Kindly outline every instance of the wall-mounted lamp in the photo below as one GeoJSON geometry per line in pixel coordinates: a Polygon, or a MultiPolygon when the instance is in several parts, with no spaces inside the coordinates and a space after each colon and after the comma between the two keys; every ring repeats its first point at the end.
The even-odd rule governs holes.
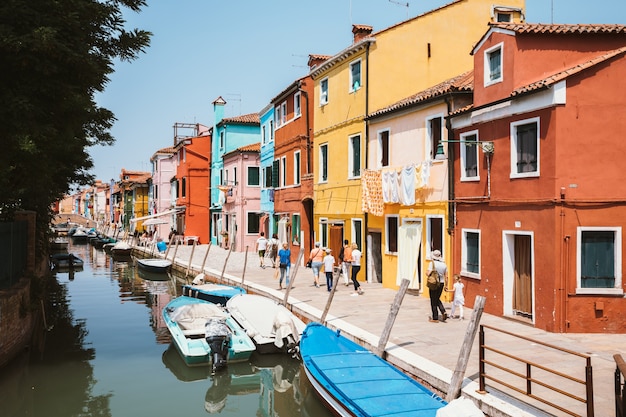
{"type": "Polygon", "coordinates": [[[435,156],[435,160],[445,160],[446,158],[442,141],[438,141],[440,142],[438,143],[435,156]]]}
{"type": "Polygon", "coordinates": [[[443,147],[443,142],[456,143],[464,143],[466,146],[479,145],[483,152],[490,155],[494,153],[494,143],[491,141],[480,141],[458,140],[441,140],[438,144],[435,159],[445,159],[443,147]],[[443,155],[443,157],[439,158],[440,155],[443,155]]]}

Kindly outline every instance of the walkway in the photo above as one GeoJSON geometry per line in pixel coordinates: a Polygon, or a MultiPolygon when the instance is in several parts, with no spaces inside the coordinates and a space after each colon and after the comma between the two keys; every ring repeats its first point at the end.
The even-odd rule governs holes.
{"type": "MultiPolygon", "coordinates": [[[[387,360],[404,369],[440,393],[444,397],[459,355],[472,313],[471,307],[465,306],[465,321],[449,319],[446,323],[432,323],[428,321],[430,306],[428,298],[409,291],[404,299],[387,345],[387,360]]],[[[614,379],[615,364],[612,354],[621,353],[626,357],[626,334],[558,334],[546,332],[520,322],[483,313],[481,320],[483,324],[591,356],[593,374],[595,417],[614,416],[614,379]]],[[[397,291],[385,288],[380,283],[362,283],[364,295],[352,297],[353,289],[340,283],[327,316],[327,326],[340,328],[347,335],[370,348],[377,346],[397,291]]],[[[250,292],[282,300],[286,290],[279,290],[274,268],[260,268],[258,256],[251,251],[247,254],[227,251],[212,245],[206,258],[205,273],[219,280],[227,258],[223,283],[242,285],[250,292]]],[[[513,391],[506,395],[487,381],[488,394],[478,394],[478,334],[473,345],[463,385],[463,395],[481,404],[487,416],[528,416],[567,415],[551,408],[547,414],[549,407],[539,402],[529,402],[526,396],[519,402],[514,397],[523,398],[513,391]]],[[[300,266],[287,301],[293,311],[306,321],[319,320],[326,305],[328,294],[324,286],[314,288],[311,270],[300,266]]],[[[566,367],[580,370],[576,376],[584,380],[585,360],[577,358],[558,364],[551,350],[533,343],[492,332],[487,332],[487,344],[493,344],[517,355],[529,355],[536,363],[551,362],[560,370],[566,367]]],[[[171,247],[167,259],[172,259],[175,251],[178,276],[185,276],[193,252],[191,271],[188,277],[189,283],[200,269],[209,245],[171,247]]],[[[585,405],[574,402],[576,414],[586,416],[585,405]]],[[[568,389],[549,375],[547,382],[568,389]]],[[[524,382],[518,380],[517,386],[524,388],[524,382]]],[[[474,300],[467,300],[467,304],[473,305],[474,300]]],[[[575,393],[584,397],[584,391],[575,393]]]]}

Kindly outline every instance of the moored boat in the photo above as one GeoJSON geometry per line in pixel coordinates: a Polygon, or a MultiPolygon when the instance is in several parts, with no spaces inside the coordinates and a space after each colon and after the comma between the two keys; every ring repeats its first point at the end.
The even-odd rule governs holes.
{"type": "Polygon", "coordinates": [[[83,267],[83,260],[77,256],[71,253],[55,253],[50,256],[50,260],[52,269],[55,270],[66,268],[67,269],[79,269],[83,267]]]}
{"type": "Polygon", "coordinates": [[[233,297],[226,302],[226,307],[235,320],[243,327],[254,342],[260,354],[272,353],[293,353],[297,348],[300,337],[306,326],[304,322],[296,316],[284,306],[267,297],[250,294],[240,294],[233,297]]]}
{"type": "Polygon", "coordinates": [[[126,242],[122,241],[116,243],[111,249],[111,253],[112,257],[116,260],[129,260],[131,256],[132,250],[132,246],[126,242]]]}
{"type": "Polygon", "coordinates": [[[435,417],[438,410],[447,405],[444,400],[421,384],[372,352],[343,336],[338,330],[334,331],[319,323],[308,323],[300,342],[300,352],[306,375],[318,395],[335,415],[349,417],[360,416],[406,416],[435,417]]]}
{"type": "Polygon", "coordinates": [[[225,306],[228,300],[234,296],[240,294],[245,294],[246,290],[240,287],[231,286],[214,283],[202,283],[204,284],[190,285],[183,285],[182,290],[183,295],[200,299],[225,306]]]}
{"type": "Polygon", "coordinates": [[[137,264],[140,270],[153,273],[166,273],[170,270],[172,265],[172,261],[166,259],[152,258],[147,258],[145,259],[137,259],[137,264]]]}
{"type": "Polygon", "coordinates": [[[54,239],[50,242],[50,251],[53,252],[67,252],[69,245],[69,240],[67,237],[63,236],[59,236],[54,239]]]}
{"type": "Polygon", "coordinates": [[[247,361],[255,350],[255,345],[238,323],[232,318],[224,308],[212,303],[194,298],[182,296],[171,300],[163,310],[162,315],[174,342],[186,365],[190,366],[211,364],[214,371],[223,368],[230,362],[247,361]]]}

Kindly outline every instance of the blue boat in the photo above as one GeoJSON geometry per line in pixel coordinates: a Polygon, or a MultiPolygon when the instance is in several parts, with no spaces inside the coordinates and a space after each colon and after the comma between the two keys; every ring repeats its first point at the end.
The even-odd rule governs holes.
{"type": "Polygon", "coordinates": [[[389,363],[363,347],[341,335],[339,331],[334,331],[319,323],[309,323],[303,333],[300,342],[300,351],[306,375],[316,392],[334,414],[340,416],[353,416],[435,417],[438,409],[445,407],[446,402],[434,393],[389,363]]]}
{"type": "Polygon", "coordinates": [[[211,364],[214,372],[223,368],[230,362],[247,361],[255,350],[255,346],[244,330],[227,312],[223,307],[206,301],[190,297],[182,296],[171,300],[162,311],[162,315],[174,342],[187,366],[206,365],[211,364]]]}
{"type": "Polygon", "coordinates": [[[190,285],[183,285],[182,290],[183,295],[200,299],[225,306],[227,301],[234,296],[240,294],[245,294],[246,290],[240,287],[226,285],[213,283],[204,283],[206,284],[190,285]]]}

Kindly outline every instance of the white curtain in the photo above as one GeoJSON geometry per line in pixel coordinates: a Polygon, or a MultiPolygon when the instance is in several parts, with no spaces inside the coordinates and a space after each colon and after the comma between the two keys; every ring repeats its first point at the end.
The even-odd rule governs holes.
{"type": "Polygon", "coordinates": [[[409,279],[410,283],[408,288],[413,289],[419,289],[420,280],[418,273],[418,268],[419,252],[421,244],[422,226],[420,222],[408,222],[399,227],[398,233],[398,258],[397,276],[396,281],[397,285],[401,284],[402,279],[409,279]]]}
{"type": "Polygon", "coordinates": [[[290,243],[289,236],[287,236],[287,223],[290,219],[287,217],[283,217],[279,220],[277,229],[278,239],[281,245],[285,242],[290,243]]]}

